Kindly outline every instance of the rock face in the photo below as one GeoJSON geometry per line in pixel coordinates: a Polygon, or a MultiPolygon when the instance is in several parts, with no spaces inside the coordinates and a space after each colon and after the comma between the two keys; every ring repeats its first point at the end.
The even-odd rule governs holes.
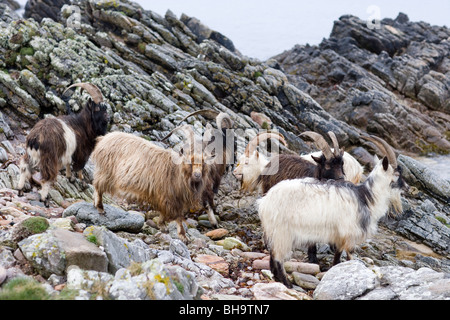
{"type": "MultiPolygon", "coordinates": [[[[26,15],[35,19],[19,19],[9,1],[0,2],[0,296],[5,285],[14,277],[34,275],[46,282],[50,297],[59,297],[62,285],[75,292],[75,299],[378,299],[449,299],[449,253],[450,231],[449,182],[412,158],[429,152],[446,153],[450,151],[449,81],[450,65],[449,29],[411,21],[404,15],[381,21],[380,28],[371,30],[358,18],[346,15],[336,21],[330,36],[318,46],[297,46],[267,61],[261,61],[241,55],[230,39],[204,25],[196,18],[182,15],[179,19],[169,10],[163,17],[130,1],[72,1],[29,1],[26,15]],[[410,190],[403,195],[403,214],[387,217],[380,222],[379,232],[354,250],[355,260],[331,267],[333,252],[327,244],[318,245],[319,265],[306,263],[305,248],[297,248],[285,265],[288,276],[296,286],[294,291],[274,282],[255,203],[259,195],[241,193],[239,184],[231,174],[225,175],[215,200],[220,229],[212,231],[203,211],[187,214],[187,245],[178,239],[175,223],[169,224],[167,234],[157,228],[158,213],[142,204],[129,203],[105,195],[106,215],[99,215],[93,204],[93,163],[89,162],[83,171],[84,179],[71,182],[62,173],[50,192],[51,204],[48,209],[40,202],[36,186],[28,183],[25,196],[19,196],[16,190],[26,135],[35,123],[43,117],[78,112],[85,104],[87,95],[77,89],[70,97],[62,93],[71,83],[92,82],[100,88],[107,102],[110,121],[108,130],[132,133],[168,149],[183,139],[176,133],[166,143],[158,142],[190,112],[207,108],[225,112],[233,118],[237,133],[237,155],[242,153],[248,141],[259,129],[277,129],[285,136],[291,151],[305,154],[313,149],[297,136],[307,129],[320,133],[335,132],[339,142],[365,166],[367,174],[373,164],[374,146],[360,138],[361,134],[370,133],[382,137],[397,149],[398,161],[410,190]],[[44,222],[45,227],[32,232],[22,226],[31,218],[44,222]]],[[[199,135],[211,120],[198,116],[186,120],[199,135]]]]}
{"type": "Polygon", "coordinates": [[[385,19],[380,22],[380,27],[372,30],[366,27],[366,22],[352,16],[343,16],[335,23],[329,39],[325,39],[319,46],[298,46],[275,57],[289,76],[289,80],[308,93],[326,110],[338,119],[362,130],[376,134],[384,138],[394,147],[413,152],[439,152],[448,153],[450,149],[448,138],[449,126],[449,108],[450,80],[449,76],[450,30],[444,27],[431,26],[422,22],[409,22],[401,13],[395,20],[385,19]]]}

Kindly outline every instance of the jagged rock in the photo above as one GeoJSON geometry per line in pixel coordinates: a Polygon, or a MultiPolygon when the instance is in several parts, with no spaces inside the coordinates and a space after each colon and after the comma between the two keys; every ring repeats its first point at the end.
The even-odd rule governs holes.
{"type": "Polygon", "coordinates": [[[119,208],[108,205],[104,205],[105,213],[101,215],[92,203],[82,202],[77,202],[64,210],[62,217],[75,216],[79,222],[85,223],[88,225],[104,226],[110,230],[115,231],[139,232],[142,228],[144,223],[144,219],[142,215],[127,212],[119,208]]]}
{"type": "Polygon", "coordinates": [[[88,239],[93,239],[97,245],[102,246],[108,259],[108,271],[113,274],[118,270],[122,268],[126,268],[130,266],[132,262],[143,262],[156,257],[157,253],[149,248],[142,241],[137,239],[132,242],[126,240],[119,237],[104,227],[96,227],[92,226],[85,229],[83,233],[88,239]]]}
{"type": "Polygon", "coordinates": [[[87,291],[87,296],[98,295],[103,298],[118,300],[162,300],[199,299],[202,291],[196,282],[192,274],[182,268],[175,266],[166,266],[157,259],[153,259],[140,264],[136,264],[127,269],[123,268],[117,271],[114,276],[106,273],[91,271],[87,272],[79,268],[75,267],[70,268],[68,272],[68,288],[87,291]]]}
{"type": "Polygon", "coordinates": [[[51,274],[64,275],[67,268],[71,265],[76,265],[88,270],[106,271],[108,261],[105,253],[92,243],[86,240],[83,235],[58,228],[43,233],[31,236],[19,242],[19,247],[26,258],[40,274],[48,278],[51,274]]]}
{"type": "Polygon", "coordinates": [[[415,185],[436,196],[447,202],[450,202],[450,181],[442,178],[437,174],[432,171],[424,165],[410,157],[401,154],[398,158],[399,165],[403,167],[405,179],[411,184],[415,185]]]}
{"type": "Polygon", "coordinates": [[[416,271],[410,268],[389,266],[385,267],[367,267],[360,261],[354,260],[339,264],[330,269],[322,279],[314,292],[314,299],[321,300],[352,300],[356,299],[361,300],[446,300],[450,298],[448,288],[450,284],[450,279],[446,278],[445,273],[440,273],[427,268],[422,268],[416,271]]]}
{"type": "Polygon", "coordinates": [[[32,18],[40,22],[44,18],[50,18],[56,21],[58,18],[61,9],[63,5],[72,3],[70,0],[38,0],[34,1],[27,1],[25,6],[25,10],[24,17],[27,18],[32,18]]]}

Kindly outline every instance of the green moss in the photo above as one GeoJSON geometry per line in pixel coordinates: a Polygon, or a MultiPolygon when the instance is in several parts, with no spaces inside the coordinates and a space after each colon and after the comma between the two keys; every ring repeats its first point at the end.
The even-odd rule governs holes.
{"type": "Polygon", "coordinates": [[[263,72],[258,71],[254,72],[253,76],[255,79],[262,76],[263,74],[261,73],[263,72]]]}
{"type": "Polygon", "coordinates": [[[435,217],[436,219],[437,220],[446,226],[450,228],[450,224],[447,224],[445,219],[442,217],[437,216],[435,217]]]}
{"type": "Polygon", "coordinates": [[[49,300],[50,296],[41,284],[35,280],[30,278],[20,277],[13,279],[4,285],[0,291],[0,300],[49,300]]]}
{"type": "Polygon", "coordinates": [[[422,150],[422,154],[425,155],[435,153],[433,154],[438,154],[445,155],[450,154],[450,151],[442,148],[433,143],[426,144],[423,140],[416,140],[416,145],[422,150]]]}
{"type": "Polygon", "coordinates": [[[173,280],[174,284],[180,293],[184,293],[184,286],[179,282],[174,279],[173,280]]]}
{"type": "Polygon", "coordinates": [[[98,241],[95,235],[91,234],[91,235],[86,236],[86,239],[90,242],[96,245],[98,245],[98,241]]]}
{"type": "Polygon", "coordinates": [[[30,56],[34,55],[34,49],[30,47],[22,47],[20,50],[20,54],[26,56],[30,56]]]}
{"type": "Polygon", "coordinates": [[[22,222],[23,227],[27,229],[30,233],[35,234],[41,233],[46,231],[47,230],[49,226],[49,222],[45,218],[41,217],[31,217],[22,222]]]}

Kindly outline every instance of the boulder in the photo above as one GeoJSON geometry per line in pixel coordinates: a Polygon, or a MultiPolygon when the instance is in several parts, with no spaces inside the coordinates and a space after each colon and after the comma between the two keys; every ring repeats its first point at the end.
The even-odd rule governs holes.
{"type": "Polygon", "coordinates": [[[112,231],[124,231],[134,233],[140,232],[144,224],[144,217],[138,214],[130,213],[111,205],[104,205],[105,214],[100,214],[98,211],[91,203],[83,202],[77,202],[64,210],[62,217],[75,216],[80,223],[84,223],[88,225],[104,226],[112,231]]]}
{"type": "Polygon", "coordinates": [[[313,299],[322,300],[446,300],[450,298],[450,279],[447,278],[445,273],[437,272],[428,268],[422,268],[415,270],[410,268],[390,266],[383,267],[367,266],[362,262],[357,260],[352,260],[337,265],[331,268],[323,277],[314,292],[313,299]]]}
{"type": "Polygon", "coordinates": [[[72,265],[76,265],[84,269],[91,270],[95,270],[104,272],[107,270],[108,262],[106,254],[94,244],[90,242],[81,234],[68,231],[64,229],[56,228],[43,233],[37,234],[29,237],[19,242],[19,247],[25,257],[38,272],[45,277],[49,277],[51,274],[64,275],[68,267],[72,265]]]}

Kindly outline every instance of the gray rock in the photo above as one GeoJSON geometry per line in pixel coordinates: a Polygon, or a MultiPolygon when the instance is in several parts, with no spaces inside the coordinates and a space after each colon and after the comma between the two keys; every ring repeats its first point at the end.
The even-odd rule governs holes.
{"type": "Polygon", "coordinates": [[[361,261],[355,260],[341,263],[329,269],[322,279],[314,292],[314,299],[319,300],[353,300],[358,298],[363,295],[368,291],[372,290],[378,285],[378,279],[375,273],[368,269],[361,261]]]}
{"type": "Polygon", "coordinates": [[[446,202],[450,202],[450,181],[443,179],[423,164],[409,157],[401,154],[398,158],[399,165],[403,168],[406,173],[406,178],[408,182],[412,184],[417,185],[425,191],[435,196],[437,196],[446,202]]]}
{"type": "Polygon", "coordinates": [[[354,260],[339,264],[330,269],[322,279],[314,292],[314,299],[365,300],[450,300],[450,281],[445,273],[440,273],[428,268],[421,268],[417,270],[409,268],[392,266],[380,267],[371,266],[367,267],[360,261],[354,260]]]}
{"type": "Polygon", "coordinates": [[[305,274],[297,272],[293,272],[292,275],[294,279],[294,283],[304,289],[311,290],[317,289],[316,288],[320,281],[316,277],[309,274],[305,274]]]}
{"type": "Polygon", "coordinates": [[[88,298],[95,295],[105,299],[124,300],[179,300],[184,299],[188,300],[199,299],[203,291],[198,285],[193,274],[177,266],[166,266],[157,259],[153,259],[145,262],[130,269],[123,268],[118,270],[114,276],[107,273],[92,271],[85,271],[77,267],[71,267],[68,272],[67,279],[67,284],[68,288],[78,290],[85,290],[88,298]]]}
{"type": "Polygon", "coordinates": [[[82,268],[90,270],[106,271],[108,262],[105,253],[92,243],[86,240],[84,236],[80,234],[57,228],[43,233],[31,236],[19,242],[19,247],[25,257],[39,273],[48,278],[51,274],[64,275],[68,266],[72,265],[76,265],[82,268]]]}
{"type": "Polygon", "coordinates": [[[113,274],[120,269],[129,267],[133,261],[138,263],[146,261],[156,257],[156,253],[155,250],[151,249],[141,240],[137,239],[132,242],[119,237],[105,227],[92,226],[85,229],[83,233],[87,238],[94,239],[98,245],[102,247],[108,259],[108,265],[107,270],[113,274]]]}
{"type": "Polygon", "coordinates": [[[144,223],[144,219],[141,215],[135,214],[131,214],[119,208],[108,205],[104,205],[105,214],[100,214],[97,210],[91,203],[83,202],[77,202],[64,210],[62,217],[75,216],[80,223],[85,223],[88,225],[104,226],[112,231],[125,231],[133,233],[139,232],[142,228],[144,223]]]}

